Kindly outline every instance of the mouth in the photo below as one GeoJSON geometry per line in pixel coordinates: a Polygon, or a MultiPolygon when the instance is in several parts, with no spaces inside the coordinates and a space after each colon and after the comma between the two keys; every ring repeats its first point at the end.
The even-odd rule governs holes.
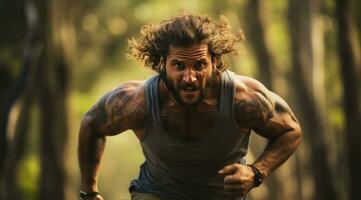
{"type": "Polygon", "coordinates": [[[183,87],[180,89],[186,92],[190,92],[189,93],[197,91],[199,88],[193,87],[183,87]]]}

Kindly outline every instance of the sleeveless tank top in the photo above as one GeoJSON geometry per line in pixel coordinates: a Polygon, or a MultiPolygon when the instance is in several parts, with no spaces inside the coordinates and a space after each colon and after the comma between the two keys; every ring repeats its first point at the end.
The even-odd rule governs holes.
{"type": "Polygon", "coordinates": [[[224,189],[222,177],[218,175],[218,171],[227,165],[235,163],[240,163],[245,164],[244,156],[246,155],[250,136],[250,132],[240,132],[237,127],[234,117],[233,109],[235,88],[233,78],[233,72],[226,71],[221,74],[221,87],[218,99],[218,115],[214,124],[209,124],[213,127],[206,137],[199,141],[189,142],[181,141],[165,131],[160,116],[160,107],[158,89],[159,75],[153,77],[147,81],[145,89],[147,108],[148,120],[144,136],[141,140],[141,145],[143,153],[145,157],[145,162],[141,165],[139,178],[132,181],[130,190],[136,190],[142,192],[155,194],[165,200],[243,200],[247,197],[239,197],[232,195],[224,189]]]}

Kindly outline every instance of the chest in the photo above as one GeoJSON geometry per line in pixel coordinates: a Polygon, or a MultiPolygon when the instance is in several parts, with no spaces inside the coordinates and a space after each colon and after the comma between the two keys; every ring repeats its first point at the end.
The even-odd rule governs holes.
{"type": "Polygon", "coordinates": [[[234,159],[238,160],[239,156],[243,156],[246,151],[244,147],[246,148],[249,132],[239,132],[234,126],[232,118],[224,113],[220,112],[215,108],[204,111],[200,111],[187,113],[182,111],[170,109],[160,109],[159,117],[160,119],[159,123],[151,123],[147,130],[147,136],[142,142],[143,152],[146,152],[147,159],[161,161],[172,166],[181,166],[182,169],[189,167],[193,169],[196,166],[206,166],[211,163],[218,169],[221,162],[228,162],[226,159],[234,159]]]}
{"type": "Polygon", "coordinates": [[[216,106],[206,110],[196,111],[187,111],[169,108],[162,108],[160,113],[160,117],[164,128],[167,133],[174,137],[183,141],[198,141],[204,139],[212,130],[213,126],[216,122],[218,114],[216,106]]]}

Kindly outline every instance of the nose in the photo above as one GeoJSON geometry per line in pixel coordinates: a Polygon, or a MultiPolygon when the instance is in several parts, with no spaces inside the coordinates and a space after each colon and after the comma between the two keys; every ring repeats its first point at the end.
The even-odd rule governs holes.
{"type": "Polygon", "coordinates": [[[183,81],[185,81],[187,83],[192,83],[196,81],[196,73],[191,69],[186,70],[183,74],[183,81]]]}

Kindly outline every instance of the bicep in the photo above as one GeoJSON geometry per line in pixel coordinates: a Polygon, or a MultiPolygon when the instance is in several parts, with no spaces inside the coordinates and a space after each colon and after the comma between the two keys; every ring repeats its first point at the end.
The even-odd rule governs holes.
{"type": "Polygon", "coordinates": [[[119,101],[114,95],[115,91],[113,91],[109,93],[100,98],[96,104],[87,112],[85,117],[83,118],[87,119],[89,125],[92,129],[96,129],[99,134],[104,135],[114,135],[121,132],[125,131],[127,129],[118,122],[120,118],[122,118],[120,114],[114,111],[121,105],[119,105],[119,101]]]}
{"type": "Polygon", "coordinates": [[[117,90],[111,95],[107,99],[105,103],[105,112],[107,115],[107,123],[103,125],[106,132],[107,130],[109,135],[112,135],[123,132],[129,129],[135,131],[144,128],[146,121],[146,107],[144,97],[144,92],[143,87],[138,85],[128,84],[117,90]]]}
{"type": "Polygon", "coordinates": [[[283,99],[273,92],[267,91],[267,95],[266,98],[271,102],[271,106],[267,113],[267,117],[260,120],[254,125],[253,130],[260,135],[269,139],[277,137],[287,132],[294,130],[299,126],[296,118],[287,103],[283,99]]]}

